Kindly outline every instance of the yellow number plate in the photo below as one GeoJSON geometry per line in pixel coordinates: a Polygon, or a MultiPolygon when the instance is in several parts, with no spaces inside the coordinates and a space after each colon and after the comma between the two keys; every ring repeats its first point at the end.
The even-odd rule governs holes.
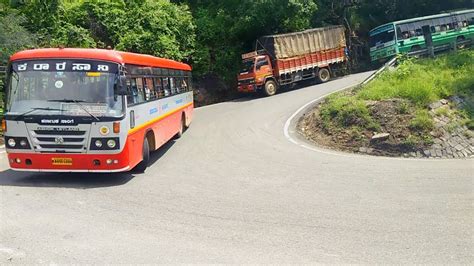
{"type": "Polygon", "coordinates": [[[71,166],[72,164],[72,158],[52,158],[52,165],[65,166],[71,166]]]}

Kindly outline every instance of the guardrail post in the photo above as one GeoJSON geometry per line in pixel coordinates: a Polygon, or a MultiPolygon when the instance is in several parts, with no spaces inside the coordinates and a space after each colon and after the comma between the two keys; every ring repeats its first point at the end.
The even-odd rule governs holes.
{"type": "Polygon", "coordinates": [[[453,51],[457,51],[458,45],[457,47],[457,42],[452,42],[451,44],[451,48],[453,51]]]}
{"type": "Polygon", "coordinates": [[[434,52],[434,48],[433,43],[431,29],[430,25],[424,25],[426,26],[422,26],[425,42],[427,48],[428,54],[430,57],[434,57],[435,56],[434,52]]]}

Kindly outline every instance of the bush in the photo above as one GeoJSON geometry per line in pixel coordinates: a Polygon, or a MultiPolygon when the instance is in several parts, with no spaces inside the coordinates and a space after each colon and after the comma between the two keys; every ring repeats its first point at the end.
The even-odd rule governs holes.
{"type": "Polygon", "coordinates": [[[425,132],[431,131],[434,127],[434,122],[430,114],[425,110],[419,110],[418,112],[417,110],[415,117],[411,120],[410,127],[411,129],[420,131],[425,132]]]}
{"type": "Polygon", "coordinates": [[[345,127],[358,126],[368,128],[377,128],[377,126],[370,115],[369,111],[365,103],[362,101],[349,96],[340,96],[337,94],[328,98],[327,102],[322,106],[321,110],[321,114],[322,118],[325,123],[334,123],[340,127],[345,127]]]}
{"type": "Polygon", "coordinates": [[[363,100],[381,100],[393,98],[403,98],[408,100],[419,107],[423,107],[437,100],[459,94],[472,94],[474,83],[474,77],[472,74],[474,71],[474,51],[468,50],[456,53],[446,54],[435,59],[407,60],[402,60],[399,67],[394,71],[385,73],[358,92],[357,97],[363,100]]]}

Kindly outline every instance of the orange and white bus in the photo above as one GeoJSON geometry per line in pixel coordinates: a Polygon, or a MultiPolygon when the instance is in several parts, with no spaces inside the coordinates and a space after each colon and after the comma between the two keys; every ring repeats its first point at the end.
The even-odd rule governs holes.
{"type": "Polygon", "coordinates": [[[6,148],[11,169],[22,171],[55,172],[121,172],[133,169],[144,172],[148,165],[151,151],[157,150],[161,146],[174,137],[180,137],[191,122],[193,114],[193,94],[191,86],[191,67],[186,64],[147,55],[99,49],[51,48],[28,50],[16,53],[10,59],[8,68],[6,106],[3,125],[6,148]]]}

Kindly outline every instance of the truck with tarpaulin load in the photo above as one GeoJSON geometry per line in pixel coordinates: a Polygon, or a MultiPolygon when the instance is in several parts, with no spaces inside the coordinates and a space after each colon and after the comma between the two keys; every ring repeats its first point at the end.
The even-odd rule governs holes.
{"type": "Polygon", "coordinates": [[[238,92],[261,92],[268,96],[275,95],[280,87],[291,85],[304,80],[315,79],[323,83],[329,81],[333,75],[334,70],[342,66],[347,60],[347,50],[345,34],[345,28],[342,26],[331,26],[329,27],[317,28],[304,31],[277,35],[264,36],[256,40],[255,51],[248,53],[242,55],[242,68],[238,76],[238,92]]]}

